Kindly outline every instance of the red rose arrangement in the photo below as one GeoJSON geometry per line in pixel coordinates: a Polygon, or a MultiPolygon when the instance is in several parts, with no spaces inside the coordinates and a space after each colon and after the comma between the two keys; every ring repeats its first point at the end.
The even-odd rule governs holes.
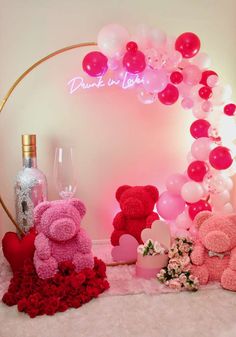
{"type": "Polygon", "coordinates": [[[62,262],[59,266],[59,272],[52,278],[43,280],[39,278],[35,270],[32,260],[25,260],[24,265],[22,270],[15,272],[10,282],[8,290],[3,296],[2,301],[9,306],[17,305],[18,311],[27,313],[32,319],[36,316],[45,314],[52,315],[56,313],[65,311],[69,308],[78,308],[92,299],[98,297],[98,295],[109,288],[109,284],[106,278],[106,267],[103,261],[94,257],[94,268],[92,269],[87,268],[77,274],[74,265],[70,262],[62,262]]]}

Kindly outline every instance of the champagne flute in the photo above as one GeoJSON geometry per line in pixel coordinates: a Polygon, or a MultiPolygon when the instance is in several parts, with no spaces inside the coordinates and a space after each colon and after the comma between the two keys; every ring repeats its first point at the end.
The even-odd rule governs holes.
{"type": "Polygon", "coordinates": [[[60,197],[63,199],[68,199],[72,198],[75,194],[77,187],[77,181],[75,172],[74,161],[74,147],[57,147],[55,151],[54,168],[54,178],[56,187],[60,197]]]}

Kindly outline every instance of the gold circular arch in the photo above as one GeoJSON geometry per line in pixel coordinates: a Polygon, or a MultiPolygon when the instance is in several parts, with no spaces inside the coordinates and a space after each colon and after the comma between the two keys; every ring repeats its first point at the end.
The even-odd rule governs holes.
{"type": "MultiPolygon", "coordinates": [[[[15,89],[26,76],[28,75],[37,67],[48,60],[58,55],[71,50],[80,48],[84,47],[95,46],[98,44],[94,42],[84,42],[86,43],[81,43],[65,47],[55,51],[42,58],[29,67],[29,68],[20,75],[10,88],[5,96],[2,100],[0,104],[0,115],[3,110],[5,106],[5,105],[15,89]]],[[[23,236],[24,234],[20,227],[17,223],[14,218],[3,199],[0,192],[0,203],[4,210],[7,215],[20,234],[23,236]]]]}

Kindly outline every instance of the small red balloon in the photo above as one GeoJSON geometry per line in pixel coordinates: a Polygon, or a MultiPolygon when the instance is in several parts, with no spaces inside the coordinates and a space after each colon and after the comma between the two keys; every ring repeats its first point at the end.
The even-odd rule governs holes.
{"type": "Polygon", "coordinates": [[[208,86],[207,81],[208,77],[214,75],[218,76],[216,72],[211,70],[207,70],[202,72],[202,77],[200,81],[200,85],[201,84],[205,86],[208,86]]]}
{"type": "Polygon", "coordinates": [[[175,71],[171,73],[170,77],[170,81],[174,84],[178,84],[182,82],[183,81],[183,77],[182,73],[178,71],[175,71]]]}
{"type": "Polygon", "coordinates": [[[209,159],[209,161],[212,167],[218,170],[222,170],[226,169],[230,167],[233,161],[230,151],[228,148],[222,146],[218,146],[210,152],[209,159]]]}
{"type": "Polygon", "coordinates": [[[161,103],[162,103],[166,105],[171,105],[175,103],[178,99],[179,95],[179,91],[178,90],[175,86],[171,84],[167,84],[166,88],[162,91],[158,93],[158,97],[161,103]]]}
{"type": "Polygon", "coordinates": [[[126,50],[130,52],[136,52],[138,50],[138,46],[136,42],[132,41],[128,42],[126,46],[126,50]]]}
{"type": "Polygon", "coordinates": [[[204,86],[200,88],[198,94],[199,92],[199,95],[202,99],[206,100],[210,98],[212,95],[212,90],[211,88],[207,86],[204,86]]]}
{"type": "Polygon", "coordinates": [[[130,73],[137,74],[137,73],[141,73],[145,69],[146,65],[145,56],[141,51],[137,50],[136,52],[132,52],[128,51],[126,52],[123,58],[123,64],[126,70],[130,73]]]}
{"type": "Polygon", "coordinates": [[[207,164],[203,161],[193,161],[188,167],[187,173],[190,178],[191,179],[197,182],[202,182],[204,177],[208,170],[208,168],[207,164]]]}
{"type": "Polygon", "coordinates": [[[190,131],[191,134],[195,139],[203,137],[208,137],[208,131],[211,124],[207,121],[203,119],[199,119],[195,121],[191,124],[190,131]]]}
{"type": "Polygon", "coordinates": [[[107,62],[108,60],[106,56],[100,52],[96,51],[94,51],[89,53],[84,57],[82,65],[84,71],[89,75],[93,77],[96,77],[104,75],[108,68],[107,62]]]}
{"type": "Polygon", "coordinates": [[[228,103],[230,104],[225,105],[224,109],[224,113],[229,116],[233,116],[235,113],[236,109],[236,105],[232,103],[228,103]]]}
{"type": "Polygon", "coordinates": [[[212,211],[212,207],[211,206],[207,201],[203,200],[200,200],[197,202],[189,205],[189,210],[188,208],[189,215],[192,220],[194,220],[195,216],[200,212],[205,211],[212,211]]]}
{"type": "Polygon", "coordinates": [[[184,59],[185,58],[191,58],[197,54],[200,48],[200,44],[201,45],[199,37],[195,34],[191,32],[187,32],[182,34],[176,39],[175,45],[175,49],[181,53],[184,59]]]}

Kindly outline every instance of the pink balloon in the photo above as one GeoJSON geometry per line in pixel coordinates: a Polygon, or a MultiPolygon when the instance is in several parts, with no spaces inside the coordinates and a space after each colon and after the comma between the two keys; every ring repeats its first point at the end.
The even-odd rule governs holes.
{"type": "Polygon", "coordinates": [[[182,187],[181,191],[181,195],[184,200],[189,203],[194,203],[198,201],[203,197],[204,193],[203,187],[199,183],[192,181],[188,181],[190,182],[186,182],[182,187]]]}
{"type": "Polygon", "coordinates": [[[183,213],[179,214],[177,218],[176,219],[176,223],[177,227],[183,229],[187,229],[185,230],[189,229],[192,223],[192,221],[189,216],[188,213],[189,212],[184,211],[183,213]]]}
{"type": "Polygon", "coordinates": [[[198,160],[204,161],[208,159],[209,158],[209,154],[211,150],[211,147],[212,143],[210,139],[206,137],[202,137],[197,139],[196,139],[192,145],[191,150],[191,152],[194,158],[195,158],[198,160]]]}
{"type": "Polygon", "coordinates": [[[206,112],[210,112],[212,110],[213,106],[211,102],[207,100],[203,102],[201,106],[203,111],[206,112]]]}
{"type": "Polygon", "coordinates": [[[198,84],[201,79],[201,72],[199,68],[197,66],[193,65],[189,65],[185,67],[182,72],[183,76],[183,82],[187,84],[187,85],[194,86],[198,84]]]}
{"type": "Polygon", "coordinates": [[[119,57],[123,55],[125,51],[125,48],[126,44],[129,40],[129,34],[127,30],[123,27],[117,24],[110,24],[105,26],[99,31],[97,40],[99,49],[107,56],[110,57],[119,57]]]}
{"type": "Polygon", "coordinates": [[[164,219],[168,220],[172,220],[176,219],[177,216],[184,211],[185,207],[185,203],[183,199],[179,196],[174,195],[167,191],[166,191],[161,194],[157,203],[157,209],[160,216],[164,219]]]}
{"type": "Polygon", "coordinates": [[[211,202],[214,208],[216,208],[218,210],[222,209],[224,205],[230,201],[230,194],[228,190],[224,190],[224,191],[218,194],[212,195],[211,196],[211,202]]]}
{"type": "Polygon", "coordinates": [[[194,102],[190,97],[186,97],[182,100],[181,105],[184,109],[190,109],[194,106],[194,102]]]}
{"type": "Polygon", "coordinates": [[[181,189],[184,184],[188,181],[187,177],[182,174],[180,174],[176,173],[168,177],[166,181],[166,187],[169,192],[175,195],[180,195],[181,189]]]}
{"type": "Polygon", "coordinates": [[[166,87],[168,80],[166,72],[163,70],[155,70],[147,69],[144,73],[143,78],[144,82],[143,85],[147,92],[156,93],[161,91],[166,87]]]}

